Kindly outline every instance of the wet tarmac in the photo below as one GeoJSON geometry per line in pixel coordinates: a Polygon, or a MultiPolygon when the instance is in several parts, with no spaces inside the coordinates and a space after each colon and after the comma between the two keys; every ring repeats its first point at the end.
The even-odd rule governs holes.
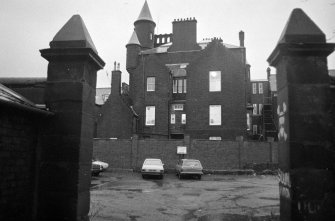
{"type": "Polygon", "coordinates": [[[105,173],[93,180],[92,179],[90,220],[95,221],[114,220],[149,221],[162,220],[191,221],[195,220],[206,221],[227,220],[266,221],[279,220],[279,190],[276,176],[238,176],[206,175],[200,180],[190,178],[180,180],[173,174],[165,174],[164,179],[156,179],[152,177],[146,179],[142,179],[141,175],[137,173],[127,172],[119,173],[105,173]]]}

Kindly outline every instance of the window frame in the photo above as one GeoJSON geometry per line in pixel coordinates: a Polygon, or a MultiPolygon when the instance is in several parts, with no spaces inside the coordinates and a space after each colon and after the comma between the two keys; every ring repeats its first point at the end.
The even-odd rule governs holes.
{"type": "Polygon", "coordinates": [[[253,94],[257,94],[257,83],[252,83],[252,90],[253,94]]]}
{"type": "Polygon", "coordinates": [[[259,94],[263,94],[263,83],[259,82],[261,83],[258,83],[258,88],[259,94]]]}
{"type": "Polygon", "coordinates": [[[253,124],[253,129],[252,133],[253,135],[257,135],[258,133],[258,125],[257,124],[253,124]]]}
{"type": "Polygon", "coordinates": [[[145,124],[147,126],[155,126],[155,110],[156,112],[155,106],[146,106],[145,124]],[[149,109],[148,111],[148,108],[153,108],[153,111],[149,112],[147,112],[151,110],[149,109]],[[148,117],[150,112],[152,114],[154,115],[150,116],[150,118],[148,117]]]}
{"type": "Polygon", "coordinates": [[[257,104],[253,104],[253,115],[257,115],[258,113],[257,109],[258,111],[258,105],[257,104]]]}
{"type": "Polygon", "coordinates": [[[209,125],[212,126],[221,126],[222,124],[222,106],[220,105],[209,105],[209,125]],[[214,114],[216,114],[212,111],[215,111],[214,107],[220,107],[217,110],[220,112],[215,115],[219,117],[218,119],[214,119],[214,114]],[[212,121],[213,119],[213,123],[212,121]]]}
{"type": "Polygon", "coordinates": [[[172,109],[175,111],[183,111],[184,109],[184,104],[176,103],[174,104],[172,104],[172,109]]]}
{"type": "Polygon", "coordinates": [[[147,77],[147,82],[146,80],[147,86],[147,92],[151,92],[155,91],[156,79],[156,77],[149,76],[151,77],[147,77]],[[153,82],[149,82],[149,80],[153,80],[153,82]],[[153,88],[150,88],[151,87],[153,88]]]}
{"type": "Polygon", "coordinates": [[[176,116],[173,112],[170,116],[170,124],[175,124],[176,122],[176,116]]]}
{"type": "Polygon", "coordinates": [[[184,113],[182,114],[181,115],[181,124],[186,124],[186,114],[184,113]]]}
{"type": "Polygon", "coordinates": [[[221,84],[222,84],[221,71],[213,71],[209,71],[209,92],[221,92],[222,87],[221,84]],[[218,79],[216,79],[211,75],[215,72],[219,75],[218,79]]]}
{"type": "Polygon", "coordinates": [[[177,78],[173,78],[173,83],[172,88],[173,86],[172,90],[173,94],[183,94],[187,93],[187,78],[181,77],[175,77],[177,78]]]}

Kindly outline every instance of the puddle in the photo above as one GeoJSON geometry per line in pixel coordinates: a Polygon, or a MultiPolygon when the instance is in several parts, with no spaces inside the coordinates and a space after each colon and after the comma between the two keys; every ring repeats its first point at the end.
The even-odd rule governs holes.
{"type": "Polygon", "coordinates": [[[127,216],[129,217],[131,221],[137,221],[138,218],[142,218],[140,216],[130,215],[131,216],[127,216]]]}
{"type": "Polygon", "coordinates": [[[183,196],[200,196],[200,193],[198,192],[190,192],[188,193],[184,193],[183,196]]]}
{"type": "Polygon", "coordinates": [[[270,221],[279,221],[279,216],[266,216],[254,217],[249,215],[231,214],[209,214],[202,216],[197,219],[199,221],[212,221],[216,220],[233,221],[265,221],[263,220],[270,221]]]}
{"type": "Polygon", "coordinates": [[[129,189],[115,188],[108,188],[108,190],[121,191],[137,192],[141,193],[145,191],[141,189],[129,189]]]}

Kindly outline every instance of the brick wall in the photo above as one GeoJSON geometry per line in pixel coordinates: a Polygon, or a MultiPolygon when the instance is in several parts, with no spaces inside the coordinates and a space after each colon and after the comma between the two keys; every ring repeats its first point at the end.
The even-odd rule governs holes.
{"type": "Polygon", "coordinates": [[[34,195],[35,175],[36,154],[38,131],[38,121],[35,115],[30,114],[25,111],[3,105],[0,104],[0,220],[32,220],[33,216],[34,195]]]}
{"type": "Polygon", "coordinates": [[[99,139],[94,140],[93,156],[110,164],[110,168],[135,169],[140,169],[145,158],[158,158],[162,159],[166,169],[174,169],[176,163],[180,156],[177,153],[177,146],[188,146],[186,158],[192,158],[199,159],[202,163],[204,168],[210,170],[241,169],[248,165],[255,164],[278,163],[277,159],[278,155],[277,143],[265,142],[249,142],[227,141],[192,140],[189,143],[185,140],[167,140],[145,139],[137,139],[134,136],[133,140],[121,140],[99,139]]]}

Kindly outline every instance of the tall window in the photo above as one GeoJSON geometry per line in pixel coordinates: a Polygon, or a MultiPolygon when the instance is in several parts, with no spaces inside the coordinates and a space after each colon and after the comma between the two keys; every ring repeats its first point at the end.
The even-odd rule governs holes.
{"type": "Polygon", "coordinates": [[[145,121],[147,126],[151,126],[155,125],[155,106],[146,106],[146,121],[145,121]]]}
{"type": "Polygon", "coordinates": [[[257,115],[258,111],[257,113],[257,104],[253,104],[253,115],[257,115]]]}
{"type": "Polygon", "coordinates": [[[263,83],[258,83],[259,89],[259,94],[263,94],[263,83]]]}
{"type": "Polygon", "coordinates": [[[173,81],[173,93],[186,93],[186,79],[184,78],[174,78],[173,81]]]}
{"type": "Polygon", "coordinates": [[[251,114],[247,113],[247,130],[250,130],[251,128],[250,115],[251,114]]]}
{"type": "Polygon", "coordinates": [[[252,83],[252,88],[253,94],[256,94],[257,92],[257,84],[256,83],[252,83]]]}
{"type": "Polygon", "coordinates": [[[253,135],[256,135],[258,131],[257,130],[257,125],[253,125],[253,135]]]}
{"type": "Polygon", "coordinates": [[[186,114],[182,114],[181,117],[181,122],[182,124],[186,124],[186,114]]]}
{"type": "Polygon", "coordinates": [[[155,77],[148,77],[147,80],[147,91],[155,91],[155,77]]]}
{"type": "Polygon", "coordinates": [[[210,92],[221,91],[221,71],[210,71],[209,74],[209,90],[210,92]]]}
{"type": "Polygon", "coordinates": [[[209,108],[209,125],[221,125],[221,105],[210,105],[209,108]]]}
{"type": "Polygon", "coordinates": [[[171,124],[175,124],[175,114],[171,114],[171,119],[170,120],[171,124]]]}
{"type": "Polygon", "coordinates": [[[259,113],[259,114],[263,114],[262,113],[263,104],[259,104],[259,111],[258,109],[259,113]]]}

